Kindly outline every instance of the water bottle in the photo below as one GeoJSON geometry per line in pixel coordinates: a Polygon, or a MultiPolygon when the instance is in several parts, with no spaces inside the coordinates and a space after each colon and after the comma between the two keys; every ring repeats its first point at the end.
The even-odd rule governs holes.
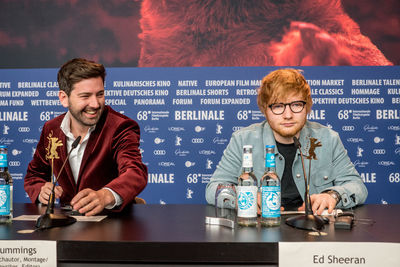
{"type": "Polygon", "coordinates": [[[274,145],[266,145],[265,171],[260,181],[261,193],[261,225],[269,227],[272,226],[279,226],[281,214],[280,210],[281,206],[281,193],[280,180],[276,172],[274,145]]]}
{"type": "Polygon", "coordinates": [[[13,216],[13,197],[12,199],[13,193],[13,181],[8,169],[7,150],[7,146],[3,145],[0,145],[0,223],[11,223],[13,216]]]}
{"type": "Polygon", "coordinates": [[[243,154],[242,173],[238,179],[237,194],[238,209],[237,214],[237,221],[239,225],[244,226],[257,226],[257,207],[258,181],[256,177],[253,172],[252,147],[251,145],[244,145],[243,148],[243,154]]]}

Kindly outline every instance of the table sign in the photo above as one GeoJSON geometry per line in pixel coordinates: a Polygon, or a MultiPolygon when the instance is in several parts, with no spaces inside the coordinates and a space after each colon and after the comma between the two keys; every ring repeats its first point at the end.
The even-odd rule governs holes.
{"type": "Polygon", "coordinates": [[[282,267],[305,266],[318,267],[354,266],[373,267],[379,266],[392,267],[396,267],[400,266],[400,243],[386,243],[364,242],[279,242],[279,266],[282,267]]]}
{"type": "Polygon", "coordinates": [[[1,266],[29,266],[52,267],[57,266],[57,245],[56,241],[44,241],[22,240],[0,240],[0,252],[1,266]]]}

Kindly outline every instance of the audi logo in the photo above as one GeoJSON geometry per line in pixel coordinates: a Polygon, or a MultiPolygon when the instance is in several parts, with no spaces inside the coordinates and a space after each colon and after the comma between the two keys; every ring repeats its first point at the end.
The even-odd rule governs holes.
{"type": "Polygon", "coordinates": [[[386,154],[386,153],[385,149],[374,149],[373,152],[373,154],[378,155],[382,155],[386,154]]]}
{"type": "Polygon", "coordinates": [[[233,126],[232,128],[232,132],[233,130],[234,132],[239,130],[243,128],[243,126],[233,126]]]}
{"type": "Polygon", "coordinates": [[[202,138],[192,138],[191,141],[192,143],[196,143],[201,144],[199,143],[204,143],[204,139],[202,138]]]}
{"type": "Polygon", "coordinates": [[[10,167],[17,167],[21,165],[21,162],[19,161],[9,161],[8,164],[10,167]]]}
{"type": "Polygon", "coordinates": [[[347,126],[343,126],[342,129],[344,131],[354,131],[355,129],[355,127],[351,125],[347,126]]]}
{"type": "Polygon", "coordinates": [[[30,132],[30,128],[28,127],[19,127],[18,130],[20,132],[30,132]]]}
{"type": "Polygon", "coordinates": [[[243,128],[243,126],[235,126],[231,128],[233,129],[231,130],[235,131],[239,130],[243,128]]]}
{"type": "Polygon", "coordinates": [[[153,154],[158,156],[162,155],[166,155],[166,151],[164,150],[155,150],[154,149],[153,154]]]}

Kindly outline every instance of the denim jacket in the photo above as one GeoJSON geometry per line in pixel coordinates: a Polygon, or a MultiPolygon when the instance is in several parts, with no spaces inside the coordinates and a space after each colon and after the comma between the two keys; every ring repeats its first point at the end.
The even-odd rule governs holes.
{"type": "MultiPolygon", "coordinates": [[[[299,140],[301,145],[306,175],[310,178],[310,194],[315,194],[332,189],[338,192],[341,197],[341,201],[337,204],[337,208],[349,208],[364,203],[367,197],[368,193],[362,179],[349,158],[337,132],[316,122],[307,122],[301,131],[299,140]]],[[[284,169],[285,161],[284,157],[277,151],[275,141],[272,130],[267,121],[261,123],[257,123],[241,129],[233,133],[230,141],[224,152],[222,157],[217,167],[206,188],[206,199],[209,204],[215,205],[215,193],[218,183],[223,182],[228,182],[237,185],[237,180],[241,173],[243,145],[253,145],[253,160],[254,172],[259,182],[265,170],[265,145],[275,145],[276,171],[279,177],[282,177],[284,169]]],[[[293,178],[300,194],[304,202],[305,183],[301,161],[300,152],[297,151],[292,167],[293,178]]]]}

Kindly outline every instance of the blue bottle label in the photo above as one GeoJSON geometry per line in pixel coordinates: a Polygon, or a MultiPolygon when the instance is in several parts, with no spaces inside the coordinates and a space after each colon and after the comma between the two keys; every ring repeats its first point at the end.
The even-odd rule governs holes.
{"type": "Polygon", "coordinates": [[[267,153],[266,156],[265,167],[275,167],[275,155],[272,153],[267,153]]]}
{"type": "Polygon", "coordinates": [[[0,215],[8,215],[10,212],[10,185],[0,185],[0,215]]]}
{"type": "Polygon", "coordinates": [[[262,186],[261,190],[262,198],[262,217],[267,218],[275,218],[280,217],[281,213],[280,211],[281,205],[281,193],[280,186],[262,186]]]}
{"type": "Polygon", "coordinates": [[[0,167],[8,167],[7,164],[7,154],[0,154],[0,167]]]}
{"type": "Polygon", "coordinates": [[[237,188],[238,194],[238,216],[241,217],[251,218],[257,216],[257,193],[258,189],[257,186],[240,186],[237,188]]]}

